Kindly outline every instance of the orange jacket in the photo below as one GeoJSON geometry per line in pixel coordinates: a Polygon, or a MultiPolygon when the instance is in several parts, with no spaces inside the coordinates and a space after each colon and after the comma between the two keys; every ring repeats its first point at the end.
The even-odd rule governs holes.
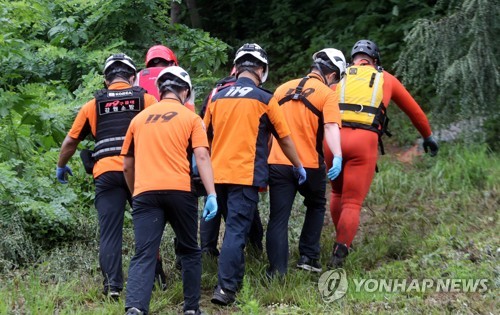
{"type": "Polygon", "coordinates": [[[268,171],[267,159],[268,155],[268,141],[271,131],[276,136],[282,138],[291,134],[282,111],[275,98],[268,92],[258,87],[249,78],[239,78],[234,85],[224,89],[214,95],[207,108],[204,119],[210,137],[213,133],[212,150],[212,162],[214,173],[214,181],[218,184],[228,184],[249,185],[263,187],[267,185],[268,171]]]}
{"type": "Polygon", "coordinates": [[[190,163],[193,149],[197,147],[208,147],[208,141],[204,125],[200,117],[175,100],[165,99],[144,110],[133,119],[126,134],[121,154],[135,157],[135,175],[134,196],[150,191],[169,190],[191,191],[190,163]]]}
{"type": "MultiPolygon", "coordinates": [[[[68,136],[74,139],[83,140],[91,133],[94,138],[96,134],[97,111],[95,99],[88,102],[81,108],[74,121],[72,127],[68,133],[68,136]]],[[[123,171],[123,157],[119,156],[112,156],[103,158],[97,161],[93,169],[93,177],[96,178],[103,173],[110,171],[123,171]]],[[[130,88],[131,85],[121,82],[110,84],[109,89],[120,90],[130,88]]],[[[148,94],[144,94],[144,106],[147,107],[157,102],[154,96],[148,94]]]]}
{"type": "MultiPolygon", "coordinates": [[[[318,168],[323,162],[323,125],[319,125],[318,117],[299,100],[291,100],[281,105],[291,132],[300,160],[305,168],[318,168]]],[[[323,123],[336,123],[341,127],[341,121],[337,94],[324,84],[323,79],[318,75],[314,73],[307,75],[311,78],[305,82],[302,93],[310,102],[315,107],[322,113],[323,119],[323,123]]],[[[281,149],[274,137],[270,155],[268,161],[269,164],[277,164],[292,165],[281,149]]],[[[296,88],[302,79],[296,79],[285,83],[277,88],[274,95],[278,101],[282,99],[287,95],[294,93],[296,88]]]]}

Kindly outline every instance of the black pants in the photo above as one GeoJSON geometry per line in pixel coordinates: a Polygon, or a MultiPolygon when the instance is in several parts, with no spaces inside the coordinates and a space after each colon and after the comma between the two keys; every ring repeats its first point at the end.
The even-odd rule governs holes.
{"type": "Polygon", "coordinates": [[[105,292],[111,289],[121,291],[123,287],[122,256],[123,225],[126,202],[131,202],[131,196],[123,174],[123,172],[114,171],[104,173],[95,179],[95,204],[98,214],[100,236],[99,259],[100,267],[104,278],[103,283],[105,292]]]}
{"type": "MultiPolygon", "coordinates": [[[[206,252],[214,256],[219,256],[219,251],[217,247],[219,236],[221,217],[226,221],[227,215],[227,208],[223,209],[219,209],[215,217],[208,221],[202,220],[200,222],[200,243],[202,252],[206,252]]],[[[263,238],[263,228],[258,208],[253,218],[249,234],[247,239],[247,243],[257,249],[262,250],[263,248],[262,242],[263,238]]]]}
{"type": "Polygon", "coordinates": [[[297,191],[304,197],[304,204],[306,208],[305,218],[299,241],[299,251],[301,256],[304,255],[312,259],[319,259],[320,255],[320,238],[323,225],[326,202],[325,194],[326,186],[326,175],[324,166],[318,169],[306,168],[307,180],[304,184],[299,186],[296,178],[294,175],[292,166],[280,165],[270,165],[270,178],[269,182],[270,196],[270,219],[267,227],[266,240],[266,249],[270,264],[270,273],[277,272],[284,275],[287,271],[289,251],[288,238],[288,224],[292,207],[297,191]]]}
{"type": "Polygon", "coordinates": [[[244,248],[257,207],[258,199],[258,187],[250,186],[223,184],[215,184],[219,209],[227,212],[225,231],[218,264],[218,284],[223,288],[235,292],[241,287],[244,275],[245,265],[244,248]]]}
{"type": "Polygon", "coordinates": [[[168,221],[173,228],[177,241],[175,250],[177,256],[181,257],[184,300],[184,310],[197,310],[199,306],[201,278],[201,253],[197,240],[198,215],[197,198],[193,193],[181,191],[162,191],[153,193],[143,193],[133,199],[133,217],[135,240],[135,254],[130,263],[127,285],[126,308],[135,307],[147,313],[149,309],[149,305],[153,288],[156,259],[165,225],[168,221]]]}

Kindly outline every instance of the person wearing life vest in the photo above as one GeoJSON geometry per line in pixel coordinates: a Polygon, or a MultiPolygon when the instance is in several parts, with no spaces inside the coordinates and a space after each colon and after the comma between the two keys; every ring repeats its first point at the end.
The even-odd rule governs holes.
{"type": "Polygon", "coordinates": [[[168,221],[175,232],[177,243],[175,248],[176,254],[181,259],[184,300],[184,314],[200,314],[199,306],[201,277],[201,252],[197,242],[198,214],[198,203],[191,177],[191,169],[192,155],[196,159],[199,172],[208,195],[201,220],[210,220],[217,212],[217,201],[205,127],[200,117],[188,109],[183,105],[193,91],[189,74],[181,67],[173,66],[164,69],[158,76],[157,85],[160,93],[161,101],[138,114],[132,121],[126,135],[121,153],[124,157],[124,172],[126,181],[133,196],[133,208],[132,217],[134,225],[135,245],[135,253],[130,263],[127,285],[126,304],[126,314],[148,314],[154,279],[154,266],[165,226],[168,221]]]}
{"type": "MultiPolygon", "coordinates": [[[[207,221],[200,221],[200,241],[202,253],[207,254],[213,257],[219,257],[219,251],[217,247],[219,236],[221,217],[226,218],[227,213],[219,211],[213,220],[207,221]]],[[[257,252],[262,252],[263,248],[262,242],[263,238],[263,228],[258,208],[253,219],[250,229],[247,244],[257,252]]],[[[223,89],[234,85],[237,79],[236,76],[236,68],[233,66],[229,76],[217,81],[215,86],[209,94],[205,98],[201,109],[200,116],[203,118],[208,104],[210,103],[212,97],[218,92],[223,89]]],[[[258,191],[265,191],[268,189],[262,188],[258,191]]]]}
{"type": "MultiPolygon", "coordinates": [[[[173,51],[167,47],[162,45],[155,45],[150,48],[146,54],[145,61],[146,68],[138,72],[136,84],[145,89],[159,100],[160,96],[155,83],[160,72],[167,67],[174,66],[179,66],[177,58],[173,51]]],[[[191,99],[184,104],[195,113],[194,100],[194,93],[191,99]]]]}
{"type": "Polygon", "coordinates": [[[93,156],[88,158],[95,164],[89,170],[93,175],[96,188],[95,195],[95,205],[98,215],[100,237],[99,262],[104,280],[104,294],[117,300],[123,287],[122,260],[122,233],[125,209],[126,203],[131,201],[131,196],[123,175],[123,158],[120,153],[124,137],[130,122],[141,110],[157,102],[155,97],[146,93],[144,89],[132,86],[136,75],[136,68],[132,59],[124,54],[115,54],[107,58],[103,70],[106,88],[95,93],[95,98],[85,104],[80,110],[74,121],[71,129],[62,144],[56,170],[56,176],[59,182],[67,184],[67,175],[72,175],[72,171],[67,164],[75,152],[78,144],[90,134],[95,140],[95,146],[93,156]]]}
{"type": "MultiPolygon", "coordinates": [[[[336,231],[336,237],[331,258],[327,266],[332,269],[342,267],[358,229],[361,206],[369,190],[375,172],[379,145],[381,136],[386,133],[388,120],[386,112],[390,101],[394,101],[400,109],[405,112],[424,139],[423,146],[426,152],[430,151],[430,156],[435,156],[438,152],[438,145],[432,134],[428,119],[420,107],[398,79],[386,71],[382,69],[379,49],[373,41],[367,40],[359,40],[353,47],[351,53],[351,64],[347,69],[345,79],[334,87],[338,94],[342,120],[341,138],[343,158],[343,172],[335,180],[331,181],[332,189],[330,199],[330,211],[336,231]]],[[[331,166],[331,151],[325,145],[325,155],[327,167],[331,166]]],[[[380,146],[382,155],[384,146],[380,146]]]]}
{"type": "Polygon", "coordinates": [[[268,140],[271,132],[276,136],[277,142],[294,167],[296,179],[301,183],[305,182],[307,175],[298,156],[284,115],[276,100],[271,93],[258,87],[267,79],[269,68],[267,54],[258,44],[244,44],[236,53],[234,60],[237,80],[234,85],[220,91],[214,95],[206,110],[204,120],[209,138],[212,137],[211,149],[215,183],[219,204],[219,209],[227,213],[224,238],[218,262],[218,283],[210,302],[221,305],[234,303],[236,291],[241,287],[245,269],[244,247],[257,208],[259,187],[266,187],[268,175],[268,140]]]}
{"type": "Polygon", "coordinates": [[[320,260],[320,239],[326,208],[326,190],[325,163],[323,155],[323,139],[325,139],[326,145],[335,155],[329,160],[331,165],[327,176],[333,181],[342,170],[342,154],[340,140],[341,121],[337,95],[329,86],[340,81],[345,74],[346,66],[345,58],[342,52],[333,48],[325,48],[315,53],[312,57],[313,61],[310,72],[305,77],[286,82],[277,88],[274,95],[283,109],[288,124],[292,133],[292,138],[297,147],[299,156],[307,173],[307,181],[301,185],[295,180],[294,171],[291,164],[279,146],[273,143],[268,161],[269,165],[270,214],[266,237],[266,250],[270,265],[267,271],[267,276],[284,275],[288,270],[288,222],[297,191],[303,196],[306,209],[305,218],[299,241],[299,249],[300,257],[297,263],[297,268],[315,272],[322,272],[320,260]]]}

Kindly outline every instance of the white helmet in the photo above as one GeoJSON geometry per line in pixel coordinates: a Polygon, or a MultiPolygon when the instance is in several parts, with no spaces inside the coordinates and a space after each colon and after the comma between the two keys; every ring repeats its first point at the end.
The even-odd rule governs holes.
{"type": "Polygon", "coordinates": [[[178,66],[171,66],[162,70],[158,76],[156,81],[156,85],[161,96],[167,89],[173,92],[169,87],[173,85],[176,86],[184,87],[188,86],[189,89],[187,97],[188,100],[194,99],[194,95],[191,80],[189,74],[182,68],[178,66]],[[172,79],[172,77],[173,76],[176,78],[172,79]]]}
{"type": "Polygon", "coordinates": [[[339,69],[339,76],[338,81],[342,80],[346,73],[346,60],[344,54],[340,50],[332,48],[325,48],[315,53],[312,57],[313,61],[316,63],[325,65],[330,68],[332,67],[332,64],[339,69]],[[321,53],[325,53],[329,61],[329,62],[316,56],[321,53]]]}
{"type": "Polygon", "coordinates": [[[111,66],[117,63],[120,63],[124,65],[131,70],[135,74],[137,70],[136,69],[134,62],[130,57],[125,54],[121,53],[117,54],[114,54],[108,58],[107,59],[104,66],[103,72],[106,76],[108,74],[107,71],[111,66]]]}
{"type": "Polygon", "coordinates": [[[237,61],[244,56],[249,55],[256,59],[265,65],[264,68],[264,72],[261,81],[263,84],[266,80],[268,75],[269,69],[267,54],[264,49],[262,49],[259,45],[254,43],[250,44],[251,43],[246,43],[241,47],[237,50],[234,60],[234,65],[250,66],[254,66],[258,65],[249,61],[245,61],[241,63],[237,61]]]}

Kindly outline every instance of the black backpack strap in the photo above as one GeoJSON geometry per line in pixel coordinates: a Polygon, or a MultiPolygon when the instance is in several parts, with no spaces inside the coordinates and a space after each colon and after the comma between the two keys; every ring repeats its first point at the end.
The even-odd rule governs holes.
{"type": "Polygon", "coordinates": [[[367,113],[375,115],[379,113],[380,109],[376,107],[366,106],[355,104],[339,103],[339,109],[342,110],[346,110],[356,112],[360,112],[367,113]]]}
{"type": "Polygon", "coordinates": [[[136,92],[140,92],[147,93],[147,90],[139,86],[134,86],[133,85],[132,90],[136,92]]]}
{"type": "Polygon", "coordinates": [[[307,98],[303,97],[301,99],[305,106],[315,114],[318,118],[322,118],[322,114],[307,98]]]}
{"type": "Polygon", "coordinates": [[[305,97],[301,94],[306,81],[311,78],[307,77],[302,78],[302,79],[299,84],[295,89],[294,93],[292,94],[286,95],[285,97],[278,101],[278,105],[283,105],[285,103],[292,100],[299,100],[303,102],[303,104],[317,116],[322,119],[322,113],[305,97]]]}
{"type": "Polygon", "coordinates": [[[302,97],[301,93],[306,82],[309,78],[307,76],[303,78],[302,79],[298,85],[295,89],[294,93],[292,94],[287,95],[278,102],[279,104],[280,105],[281,105],[291,100],[298,100],[302,98],[302,97]]]}

